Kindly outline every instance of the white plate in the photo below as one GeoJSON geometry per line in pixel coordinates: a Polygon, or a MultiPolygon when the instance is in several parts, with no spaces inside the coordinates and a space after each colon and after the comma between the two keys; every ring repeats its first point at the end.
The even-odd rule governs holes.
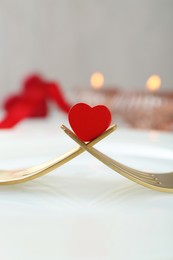
{"type": "MultiPolygon", "coordinates": [[[[160,193],[143,187],[132,182],[117,174],[93,158],[86,153],[51,173],[38,179],[19,185],[0,187],[0,253],[1,259],[10,260],[29,259],[36,260],[56,259],[67,260],[88,260],[142,259],[162,260],[173,259],[173,249],[172,245],[173,233],[173,194],[160,193]]],[[[1,168],[10,168],[34,165],[61,154],[75,146],[74,142],[55,128],[41,121],[33,122],[20,126],[16,130],[0,132],[1,157],[0,162],[1,168]]],[[[173,170],[173,135],[154,132],[143,132],[120,129],[97,145],[98,148],[114,158],[122,162],[140,169],[160,172],[173,170]]]]}

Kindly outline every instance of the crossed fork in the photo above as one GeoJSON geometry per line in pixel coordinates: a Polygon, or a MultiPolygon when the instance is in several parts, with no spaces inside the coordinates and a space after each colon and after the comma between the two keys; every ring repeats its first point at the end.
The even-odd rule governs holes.
{"type": "Polygon", "coordinates": [[[25,182],[39,177],[59,167],[67,162],[71,160],[85,151],[89,152],[93,156],[113,170],[117,172],[128,179],[148,188],[160,191],[167,192],[173,192],[173,172],[167,173],[152,173],[140,171],[129,167],[118,162],[99,151],[93,147],[94,145],[116,130],[117,126],[113,125],[110,127],[102,134],[90,142],[86,143],[82,142],[70,129],[63,125],[61,127],[67,135],[73,139],[73,140],[80,146],[76,148],[53,160],[38,166],[33,167],[21,170],[0,170],[0,185],[15,184],[25,182]]]}

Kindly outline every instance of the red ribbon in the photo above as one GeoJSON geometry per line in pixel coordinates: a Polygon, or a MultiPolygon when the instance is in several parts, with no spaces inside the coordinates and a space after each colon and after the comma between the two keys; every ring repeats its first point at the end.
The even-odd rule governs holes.
{"type": "Polygon", "coordinates": [[[0,123],[0,129],[13,127],[22,120],[26,118],[39,117],[46,117],[48,114],[48,108],[47,104],[49,100],[55,103],[63,112],[68,113],[70,109],[71,105],[66,101],[64,97],[59,84],[54,82],[49,82],[45,80],[38,75],[32,75],[26,79],[23,84],[22,91],[17,95],[13,95],[8,98],[5,102],[3,106],[6,111],[5,117],[0,123]]]}

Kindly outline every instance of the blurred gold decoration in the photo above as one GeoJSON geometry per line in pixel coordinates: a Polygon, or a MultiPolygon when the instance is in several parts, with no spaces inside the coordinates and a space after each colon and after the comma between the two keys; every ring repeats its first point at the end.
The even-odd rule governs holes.
{"type": "Polygon", "coordinates": [[[108,86],[104,84],[104,76],[101,72],[96,72],[91,75],[90,83],[92,87],[75,88],[73,91],[73,103],[84,102],[94,106],[101,103],[109,107],[112,113],[113,117],[119,125],[142,129],[150,129],[172,131],[173,129],[173,91],[164,91],[161,87],[161,78],[157,75],[153,75],[147,80],[146,85],[147,92],[144,87],[140,90],[130,89],[124,89],[119,87],[113,86],[108,86]]]}

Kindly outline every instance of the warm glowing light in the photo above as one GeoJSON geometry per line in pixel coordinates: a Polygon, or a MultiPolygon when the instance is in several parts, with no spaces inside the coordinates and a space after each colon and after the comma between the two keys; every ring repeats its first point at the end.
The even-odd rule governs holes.
{"type": "Polygon", "coordinates": [[[104,82],[104,78],[103,74],[99,72],[96,72],[92,74],[90,81],[92,87],[96,89],[99,89],[103,87],[104,82]]]}
{"type": "Polygon", "coordinates": [[[152,92],[154,92],[158,90],[160,88],[161,84],[161,78],[157,75],[153,75],[147,80],[146,85],[147,89],[152,92]]]}

